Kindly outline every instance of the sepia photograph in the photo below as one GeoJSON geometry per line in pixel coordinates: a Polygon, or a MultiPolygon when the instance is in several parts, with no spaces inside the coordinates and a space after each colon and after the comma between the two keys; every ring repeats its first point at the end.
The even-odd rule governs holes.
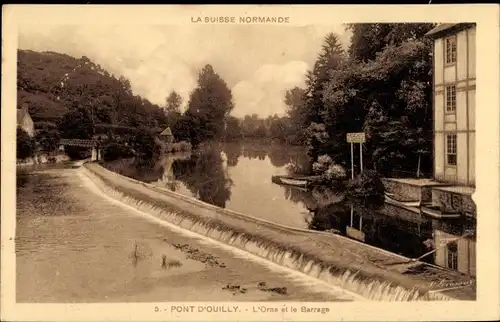
{"type": "MultiPolygon", "coordinates": [[[[194,318],[193,314],[275,314],[273,319],[299,312],[324,319],[334,312],[330,303],[387,302],[477,302],[479,266],[488,264],[477,260],[478,216],[476,190],[479,152],[476,125],[476,91],[477,63],[481,56],[476,40],[478,24],[474,19],[459,21],[338,21],[297,23],[296,14],[261,10],[204,10],[202,6],[174,6],[168,10],[182,22],[144,19],[143,23],[81,21],[39,22],[27,18],[17,24],[14,53],[15,97],[2,110],[12,108],[11,124],[15,164],[10,167],[13,178],[12,236],[15,285],[13,304],[92,304],[154,303],[147,313],[164,312],[163,318],[194,318]]],[[[6,236],[2,226],[2,254],[6,236]]],[[[2,149],[7,141],[2,132],[2,149]]],[[[2,176],[5,170],[2,150],[2,176]]]]}

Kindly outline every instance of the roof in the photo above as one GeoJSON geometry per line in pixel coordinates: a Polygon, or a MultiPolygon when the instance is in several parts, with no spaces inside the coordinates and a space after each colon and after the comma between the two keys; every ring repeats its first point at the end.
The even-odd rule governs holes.
{"type": "Polygon", "coordinates": [[[474,24],[476,23],[441,23],[428,32],[427,31],[426,36],[433,38],[437,38],[450,33],[454,33],[464,29],[470,28],[476,25],[474,24]]]}
{"type": "Polygon", "coordinates": [[[160,136],[173,136],[172,132],[170,128],[171,127],[167,127],[165,130],[160,133],[160,136]]]}

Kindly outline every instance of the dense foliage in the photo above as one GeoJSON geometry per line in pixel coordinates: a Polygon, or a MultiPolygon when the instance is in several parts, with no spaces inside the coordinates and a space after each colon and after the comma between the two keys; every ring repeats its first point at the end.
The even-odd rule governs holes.
{"type": "Polygon", "coordinates": [[[36,124],[36,136],[35,138],[38,143],[43,151],[54,151],[59,147],[60,133],[56,123],[49,122],[45,122],[41,121],[36,124]]]}
{"type": "MultiPolygon", "coordinates": [[[[431,165],[430,152],[432,141],[431,53],[432,41],[423,35],[434,26],[430,24],[408,24],[351,24],[346,26],[353,32],[351,44],[346,53],[339,44],[338,38],[333,34],[327,35],[314,67],[307,75],[307,87],[302,95],[298,95],[300,89],[293,89],[296,95],[305,98],[303,104],[295,103],[291,113],[294,124],[303,124],[311,160],[315,163],[320,156],[328,155],[336,164],[350,168],[350,147],[346,140],[346,134],[350,132],[366,132],[367,141],[363,148],[363,156],[365,168],[376,170],[379,174],[388,176],[402,174],[406,176],[417,174],[417,165],[422,164],[421,172],[429,173],[431,165]]],[[[359,153],[354,153],[355,172],[359,173],[359,153]]],[[[290,91],[284,99],[290,101],[290,91]]]]}
{"type": "Polygon", "coordinates": [[[117,160],[117,159],[128,158],[132,157],[134,154],[134,150],[127,145],[121,144],[114,142],[112,142],[104,146],[103,151],[103,157],[104,161],[108,161],[106,162],[117,160]]]}
{"type": "Polygon", "coordinates": [[[223,140],[225,134],[226,120],[230,113],[234,107],[233,103],[232,94],[225,81],[215,71],[211,65],[205,65],[199,73],[197,81],[197,86],[191,93],[186,111],[175,127],[175,132],[179,134],[183,139],[187,139],[195,146],[204,141],[219,140],[223,140]]]}
{"type": "Polygon", "coordinates": [[[84,105],[93,112],[96,123],[109,123],[130,126],[144,125],[152,128],[166,126],[166,118],[161,108],[145,99],[132,93],[130,82],[122,76],[118,77],[110,74],[85,56],[78,59],[67,55],[51,52],[36,52],[28,50],[18,50],[17,78],[18,102],[19,107],[26,103],[29,107],[29,112],[35,122],[59,120],[66,113],[76,106],[84,105]]]}
{"type": "MultiPolygon", "coordinates": [[[[117,77],[110,74],[85,56],[78,59],[67,55],[50,52],[37,52],[26,50],[19,50],[17,70],[18,107],[28,106],[29,112],[35,123],[36,133],[36,140],[43,151],[52,153],[57,147],[59,138],[70,138],[89,139],[95,134],[100,133],[124,135],[117,130],[132,129],[125,131],[128,136],[135,128],[142,127],[157,130],[163,130],[167,125],[167,118],[162,108],[139,96],[133,94],[129,81],[123,77],[117,77]]],[[[83,157],[89,154],[81,149],[68,147],[67,152],[75,156],[83,157]]]]}
{"type": "Polygon", "coordinates": [[[33,156],[34,151],[35,147],[35,143],[34,141],[26,131],[19,127],[17,129],[16,148],[17,146],[17,158],[20,159],[24,159],[33,156]]]}
{"type": "MultiPolygon", "coordinates": [[[[196,88],[191,92],[183,109],[183,97],[173,90],[167,95],[164,106],[158,106],[132,93],[130,82],[124,78],[111,75],[86,57],[78,59],[65,55],[48,52],[19,51],[18,76],[18,105],[28,104],[30,113],[37,125],[37,140],[45,150],[55,149],[58,138],[89,138],[98,133],[105,133],[113,139],[128,142],[141,157],[153,157],[165,149],[156,135],[170,125],[176,141],[187,141],[194,147],[206,141],[237,141],[243,139],[263,139],[286,144],[307,145],[311,164],[320,164],[328,158],[328,165],[323,164],[323,177],[330,181],[350,174],[350,147],[346,140],[346,133],[365,131],[367,140],[363,147],[363,166],[385,176],[422,172],[429,173],[431,165],[430,150],[432,137],[431,78],[431,40],[424,36],[433,24],[350,24],[345,27],[353,33],[349,48],[343,49],[337,36],[332,33],[327,35],[311,70],[306,73],[306,88],[293,87],[283,96],[287,109],[285,116],[272,115],[266,118],[253,114],[240,119],[230,115],[234,107],[231,91],[222,77],[208,63],[199,71],[196,88]]],[[[359,174],[359,149],[354,155],[355,173],[359,174]]]]}

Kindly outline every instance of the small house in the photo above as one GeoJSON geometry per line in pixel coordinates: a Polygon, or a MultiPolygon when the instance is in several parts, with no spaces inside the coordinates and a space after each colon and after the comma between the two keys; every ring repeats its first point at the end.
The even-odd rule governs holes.
{"type": "Polygon", "coordinates": [[[166,129],[162,131],[159,135],[159,138],[163,141],[170,144],[173,143],[175,138],[174,137],[170,128],[171,127],[167,127],[166,129]]]}
{"type": "Polygon", "coordinates": [[[28,111],[28,107],[27,104],[23,104],[22,108],[17,109],[17,126],[21,128],[28,133],[31,137],[35,137],[35,132],[34,123],[28,111]]]}

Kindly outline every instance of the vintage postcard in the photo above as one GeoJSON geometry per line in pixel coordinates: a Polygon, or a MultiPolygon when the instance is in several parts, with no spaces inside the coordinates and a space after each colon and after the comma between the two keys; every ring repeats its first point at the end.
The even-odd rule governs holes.
{"type": "Polygon", "coordinates": [[[2,188],[1,317],[7,321],[322,321],[463,320],[500,318],[499,301],[499,7],[495,5],[380,6],[272,5],[232,6],[228,5],[88,6],[7,5],[3,8],[2,61],[2,188]]]}

